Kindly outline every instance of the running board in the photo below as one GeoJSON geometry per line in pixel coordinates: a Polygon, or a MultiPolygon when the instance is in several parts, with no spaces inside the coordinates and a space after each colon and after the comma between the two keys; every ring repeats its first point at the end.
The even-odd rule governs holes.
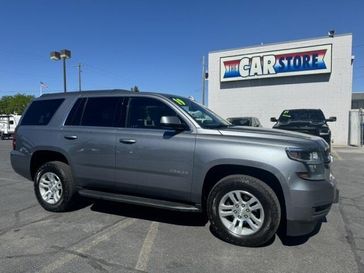
{"type": "Polygon", "coordinates": [[[81,196],[98,199],[112,201],[125,203],[152,207],[171,210],[187,212],[201,212],[201,209],[198,207],[193,205],[175,202],[156,199],[121,194],[92,190],[84,189],[77,191],[81,196]]]}

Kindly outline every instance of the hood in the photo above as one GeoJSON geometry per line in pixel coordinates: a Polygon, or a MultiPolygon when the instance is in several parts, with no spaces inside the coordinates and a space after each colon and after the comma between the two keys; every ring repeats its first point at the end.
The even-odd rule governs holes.
{"type": "Polygon", "coordinates": [[[218,130],[223,136],[238,137],[244,139],[248,139],[262,143],[289,146],[293,146],[305,148],[317,148],[317,146],[324,148],[325,145],[320,137],[313,136],[301,133],[276,129],[272,129],[257,127],[234,126],[218,130]]]}
{"type": "Polygon", "coordinates": [[[279,122],[272,127],[276,128],[280,128],[285,129],[285,128],[294,129],[315,129],[319,128],[328,127],[326,123],[325,125],[325,122],[316,122],[318,123],[307,121],[294,121],[286,123],[279,122]]]}

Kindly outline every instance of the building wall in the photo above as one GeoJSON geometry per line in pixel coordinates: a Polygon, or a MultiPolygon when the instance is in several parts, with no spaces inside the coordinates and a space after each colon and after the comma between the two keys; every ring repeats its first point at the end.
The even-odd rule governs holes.
{"type": "Polygon", "coordinates": [[[298,41],[215,52],[209,53],[208,107],[223,117],[253,116],[258,117],[264,127],[272,127],[274,123],[270,122],[270,117],[278,117],[284,109],[305,108],[318,108],[322,110],[326,117],[337,116],[337,122],[330,123],[334,145],[346,145],[348,141],[348,127],[349,111],[351,107],[352,81],[352,66],[351,62],[352,50],[352,34],[338,36],[298,41]],[[332,70],[330,74],[321,74],[296,76],[276,78],[257,79],[231,82],[220,82],[220,58],[224,57],[257,52],[286,49],[300,47],[311,46],[332,43],[332,70]]]}

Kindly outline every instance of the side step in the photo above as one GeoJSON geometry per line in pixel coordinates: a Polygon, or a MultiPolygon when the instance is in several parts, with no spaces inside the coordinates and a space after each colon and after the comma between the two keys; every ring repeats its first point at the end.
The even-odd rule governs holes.
{"type": "Polygon", "coordinates": [[[140,205],[158,208],[172,210],[187,212],[201,212],[201,209],[198,207],[193,205],[175,202],[156,199],[120,194],[86,189],[82,189],[78,191],[80,195],[85,197],[98,199],[119,202],[140,205]]]}

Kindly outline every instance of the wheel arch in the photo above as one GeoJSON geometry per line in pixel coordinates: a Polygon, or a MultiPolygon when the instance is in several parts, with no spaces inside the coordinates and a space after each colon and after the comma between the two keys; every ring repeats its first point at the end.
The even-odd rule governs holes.
{"type": "Polygon", "coordinates": [[[281,208],[281,219],[284,220],[286,219],[286,201],[281,183],[277,176],[269,170],[257,167],[229,164],[223,164],[219,165],[216,165],[210,168],[206,174],[204,180],[202,190],[202,205],[203,209],[205,209],[207,198],[209,193],[214,186],[219,181],[224,177],[231,175],[248,175],[256,178],[260,180],[269,186],[273,190],[277,197],[279,201],[281,208]]]}
{"type": "Polygon", "coordinates": [[[57,150],[47,149],[40,149],[33,152],[31,157],[30,164],[30,172],[32,180],[34,180],[35,175],[40,166],[41,166],[47,162],[54,161],[59,161],[64,163],[68,165],[70,165],[69,160],[63,152],[57,150]]]}

